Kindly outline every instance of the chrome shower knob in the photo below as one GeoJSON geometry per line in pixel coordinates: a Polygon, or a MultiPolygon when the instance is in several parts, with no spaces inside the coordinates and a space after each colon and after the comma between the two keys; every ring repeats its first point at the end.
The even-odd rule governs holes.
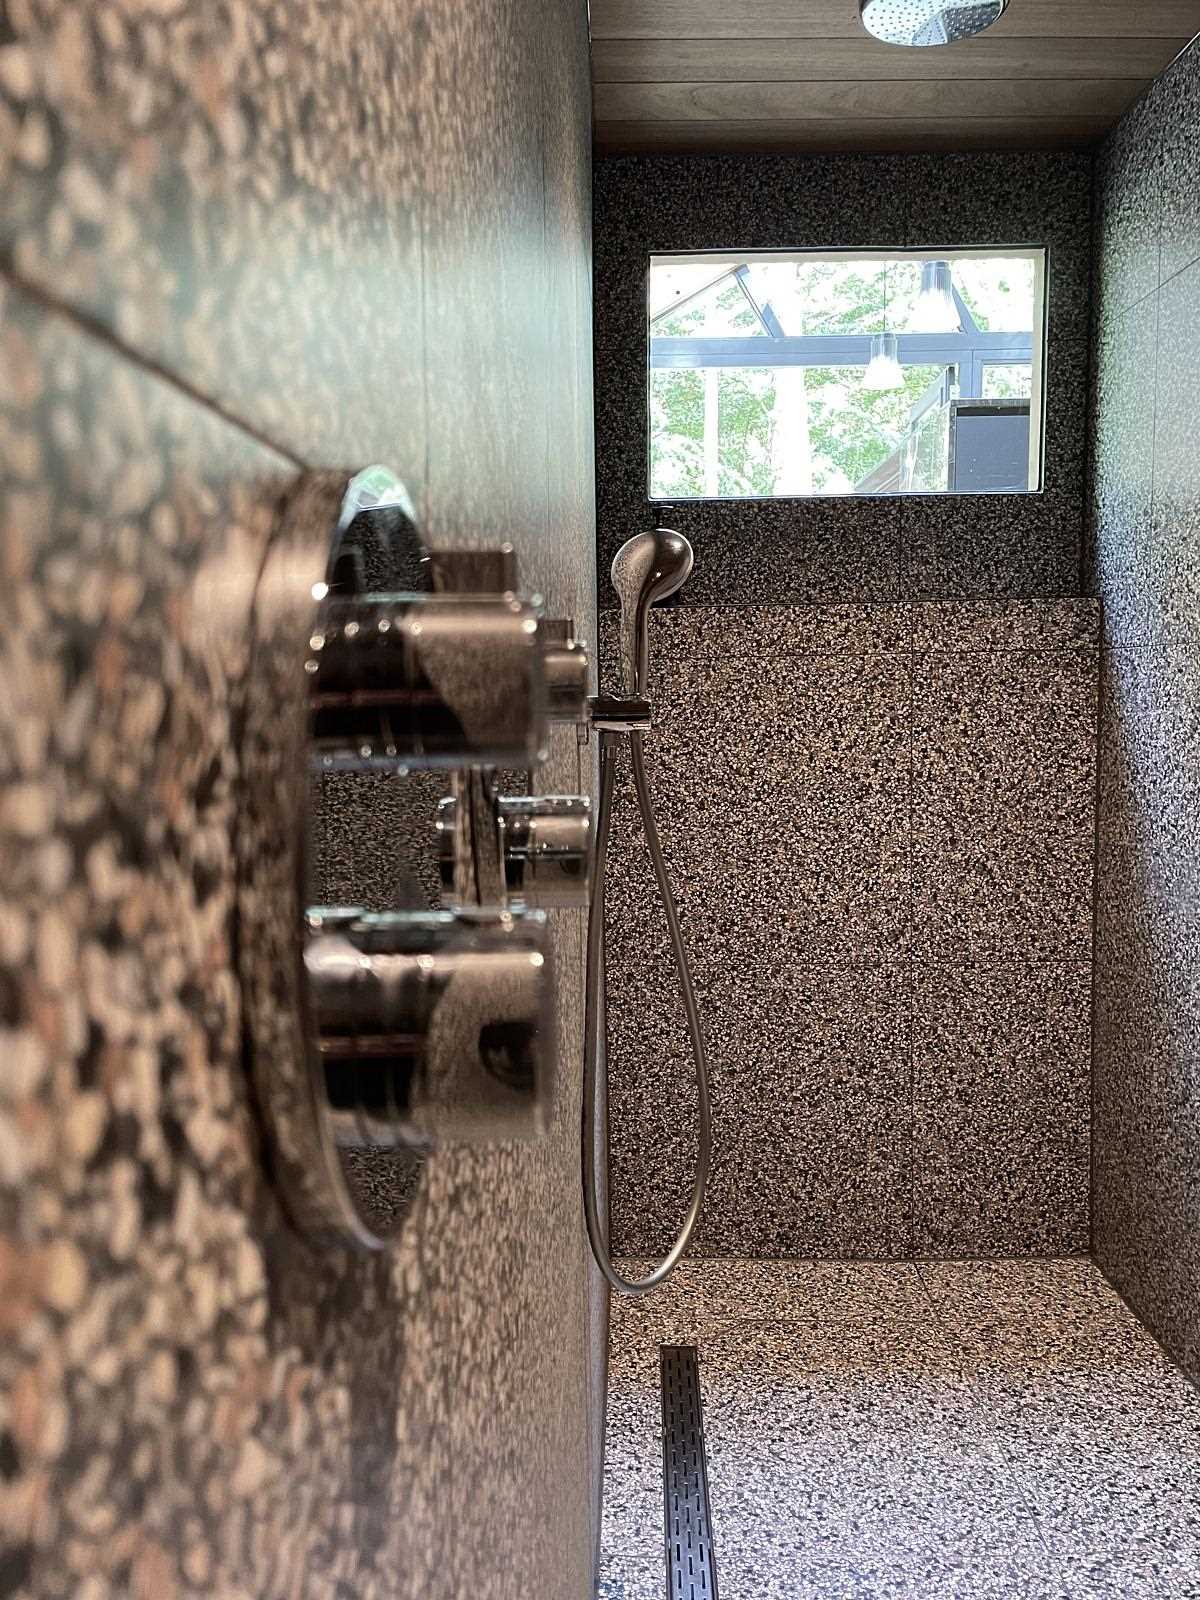
{"type": "MultiPolygon", "coordinates": [[[[494,803],[504,867],[508,903],[533,908],[585,907],[588,903],[591,838],[590,802],[583,796],[497,797],[494,803]]],[[[452,796],[441,801],[438,818],[439,853],[444,903],[457,905],[456,872],[459,852],[458,833],[459,802],[452,796]]]]}
{"type": "Polygon", "coordinates": [[[303,967],[327,1118],[338,1148],[430,1150],[446,1144],[528,1138],[543,1132],[551,1097],[551,966],[545,918],[539,913],[438,912],[370,914],[356,908],[312,907],[306,917],[303,967]]]}
{"type": "Polygon", "coordinates": [[[509,900],[533,907],[587,907],[591,843],[591,802],[584,796],[549,796],[545,797],[501,797],[498,804],[509,900]]]}
{"type": "Polygon", "coordinates": [[[570,622],[544,622],[533,603],[507,594],[368,595],[352,599],[327,599],[321,606],[309,638],[306,662],[314,755],[327,771],[478,766],[532,767],[545,760],[549,721],[586,722],[588,659],[585,647],[573,638],[570,622]]]}

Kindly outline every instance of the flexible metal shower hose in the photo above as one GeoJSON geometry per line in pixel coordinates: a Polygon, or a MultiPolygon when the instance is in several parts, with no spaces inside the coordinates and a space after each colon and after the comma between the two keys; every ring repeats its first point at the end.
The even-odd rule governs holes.
{"type": "Polygon", "coordinates": [[[596,1178],[597,1097],[602,1009],[600,1003],[603,957],[604,888],[609,844],[614,777],[614,733],[600,733],[600,789],[595,854],[586,948],[585,1047],[583,1097],[583,1145],[584,1201],[588,1238],[598,1267],[614,1290],[628,1296],[642,1295],[663,1282],[675,1268],[687,1248],[701,1210],[711,1165],[711,1114],[707,1060],[695,992],[679,920],[654,815],[644,759],[643,737],[639,732],[629,735],[633,777],[645,838],[666,917],[686,1016],[698,1090],[698,1154],[692,1199],[685,1220],[668,1254],[646,1278],[626,1280],[616,1269],[600,1223],[596,1178]]]}

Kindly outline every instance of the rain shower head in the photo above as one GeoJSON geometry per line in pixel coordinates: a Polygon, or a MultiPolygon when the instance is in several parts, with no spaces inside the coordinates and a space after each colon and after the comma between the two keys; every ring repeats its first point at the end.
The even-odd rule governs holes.
{"type": "Polygon", "coordinates": [[[1009,0],[860,0],[862,21],[867,30],[882,41],[893,44],[920,47],[949,44],[980,34],[1000,19],[1009,0]]]}
{"type": "Polygon", "coordinates": [[[692,547],[684,535],[672,530],[661,528],[636,535],[622,545],[612,563],[611,578],[621,606],[621,646],[622,668],[626,693],[645,697],[648,672],[648,614],[651,606],[675,593],[686,581],[692,570],[694,559],[692,547]]]}

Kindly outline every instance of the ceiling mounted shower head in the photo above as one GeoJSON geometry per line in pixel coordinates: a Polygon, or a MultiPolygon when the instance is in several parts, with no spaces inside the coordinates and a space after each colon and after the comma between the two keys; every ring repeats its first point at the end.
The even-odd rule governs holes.
{"type": "Polygon", "coordinates": [[[969,38],[982,32],[999,20],[1006,8],[1009,0],[860,0],[862,21],[867,30],[882,41],[893,44],[920,47],[944,45],[969,38]]]}

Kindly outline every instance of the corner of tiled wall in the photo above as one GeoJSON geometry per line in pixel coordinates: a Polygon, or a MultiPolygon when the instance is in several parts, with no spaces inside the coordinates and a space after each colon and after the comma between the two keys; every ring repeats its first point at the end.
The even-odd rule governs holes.
{"type": "Polygon", "coordinates": [[[1196,1204],[1200,1118],[1196,1099],[1200,1017],[1196,977],[1200,935],[1200,818],[1195,781],[1200,751],[1200,490],[1195,437],[1200,388],[1200,50],[1194,43],[1123,119],[1099,155],[1097,218],[1097,307],[1092,414],[1091,556],[1089,578],[1103,606],[1095,1009],[1094,1252],[1102,1268],[1192,1377],[1200,1375],[1200,1213],[1196,1204]]]}

